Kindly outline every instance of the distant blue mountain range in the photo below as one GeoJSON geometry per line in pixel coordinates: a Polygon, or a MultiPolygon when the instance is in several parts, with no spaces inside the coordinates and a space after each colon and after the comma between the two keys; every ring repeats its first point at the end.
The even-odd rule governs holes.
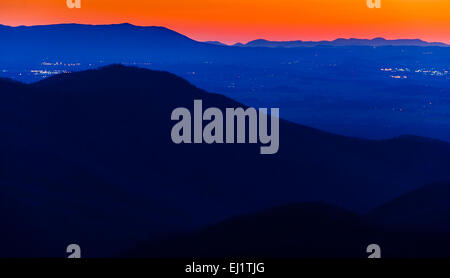
{"type": "Polygon", "coordinates": [[[194,41],[187,37],[163,27],[141,27],[128,24],[108,25],[95,25],[62,24],[58,25],[23,27],[14,27],[0,26],[0,37],[3,42],[0,47],[0,61],[4,64],[27,65],[46,60],[85,62],[120,62],[157,60],[166,62],[198,59],[202,52],[211,47],[210,45],[194,41]],[[180,49],[185,49],[190,54],[180,53],[180,49]]]}
{"type": "Polygon", "coordinates": [[[299,40],[295,41],[273,41],[262,39],[254,40],[249,42],[245,44],[239,43],[235,44],[235,46],[246,47],[281,47],[285,48],[300,47],[329,46],[376,46],[374,47],[383,46],[418,46],[422,47],[433,46],[447,47],[450,46],[444,43],[436,42],[428,42],[418,39],[404,39],[388,40],[383,38],[365,39],[357,39],[355,38],[347,39],[340,38],[332,41],[303,41],[299,40]]]}
{"type": "MultiPolygon", "coordinates": [[[[58,24],[60,25],[33,26],[29,27],[24,26],[12,27],[0,25],[0,40],[4,43],[0,44],[0,62],[4,65],[27,65],[39,63],[45,60],[80,62],[90,63],[100,61],[105,63],[130,62],[193,63],[218,62],[239,63],[243,61],[250,63],[261,63],[261,61],[271,63],[281,60],[294,59],[300,55],[304,55],[303,50],[292,52],[281,51],[274,52],[269,49],[256,51],[252,50],[247,50],[243,47],[228,47],[219,42],[198,42],[176,32],[163,27],[142,27],[129,24],[103,25],[58,24]]],[[[440,43],[428,43],[418,40],[401,40],[389,41],[379,38],[374,40],[340,39],[330,42],[273,42],[262,40],[254,41],[241,46],[258,46],[268,48],[278,47],[313,46],[381,46],[393,45],[400,46],[447,46],[440,43]]]]}

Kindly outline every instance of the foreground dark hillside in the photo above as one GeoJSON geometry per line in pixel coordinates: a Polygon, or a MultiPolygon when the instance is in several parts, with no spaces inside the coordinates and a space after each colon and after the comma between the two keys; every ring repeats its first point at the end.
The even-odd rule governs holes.
{"type": "Polygon", "coordinates": [[[443,142],[408,136],[384,141],[371,141],[334,135],[284,121],[280,121],[280,149],[277,155],[261,156],[257,145],[238,144],[218,145],[176,145],[171,142],[170,133],[173,123],[169,118],[173,109],[181,106],[193,109],[193,99],[203,99],[204,110],[208,105],[221,108],[242,106],[233,100],[197,89],[184,80],[171,74],[121,66],[112,66],[96,70],[56,76],[31,85],[16,84],[6,80],[0,80],[0,152],[1,214],[8,228],[1,231],[1,256],[65,256],[65,246],[75,242],[82,246],[85,256],[109,256],[122,253],[146,239],[197,229],[223,220],[231,216],[249,213],[285,204],[309,201],[323,201],[359,212],[365,212],[404,193],[437,180],[450,181],[450,145],[443,142]]]}
{"type": "Polygon", "coordinates": [[[448,226],[448,214],[442,214],[444,208],[448,212],[450,196],[448,191],[450,184],[434,184],[404,195],[367,215],[356,214],[344,209],[322,203],[309,203],[293,204],[269,209],[255,213],[233,217],[223,222],[195,232],[176,236],[168,236],[145,242],[123,254],[123,256],[154,258],[166,257],[197,258],[222,257],[231,258],[366,258],[370,255],[367,251],[368,245],[375,244],[380,246],[382,258],[448,258],[447,250],[450,246],[450,234],[448,229],[442,229],[442,226],[448,226]],[[432,204],[437,199],[446,199],[447,203],[432,204]],[[417,196],[418,191],[422,193],[421,197],[417,196]],[[410,220],[409,224],[404,222],[410,220]]]}

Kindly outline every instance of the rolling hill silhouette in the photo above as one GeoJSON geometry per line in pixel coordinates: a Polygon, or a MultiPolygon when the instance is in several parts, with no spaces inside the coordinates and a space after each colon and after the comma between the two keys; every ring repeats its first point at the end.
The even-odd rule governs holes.
{"type": "Polygon", "coordinates": [[[209,44],[223,46],[229,46],[219,41],[206,41],[204,42],[209,44]]]}
{"type": "Polygon", "coordinates": [[[263,39],[254,40],[249,42],[245,44],[239,43],[234,46],[247,47],[280,47],[284,48],[301,47],[329,46],[373,46],[377,47],[384,46],[418,46],[422,47],[431,46],[448,47],[449,45],[443,43],[435,42],[427,42],[422,40],[416,39],[407,39],[387,40],[383,38],[365,39],[345,39],[342,38],[331,41],[300,41],[302,40],[294,41],[271,41],[263,39]]]}
{"type": "Polygon", "coordinates": [[[434,183],[429,185],[407,193],[395,199],[372,211],[369,215],[373,222],[389,227],[399,227],[415,229],[429,229],[444,232],[450,232],[450,183],[434,183]]]}
{"type": "Polygon", "coordinates": [[[128,257],[207,258],[211,257],[278,258],[362,258],[370,256],[365,249],[370,244],[379,244],[384,258],[448,258],[448,250],[450,244],[449,216],[448,211],[450,194],[449,184],[440,183],[430,185],[408,193],[385,204],[366,215],[356,214],[342,208],[322,203],[302,203],[277,207],[254,213],[232,217],[227,220],[200,230],[182,235],[162,237],[143,243],[123,254],[128,257]]]}
{"type": "Polygon", "coordinates": [[[123,255],[134,257],[188,257],[203,258],[218,257],[247,258],[251,257],[274,258],[302,257],[306,258],[325,257],[361,257],[365,255],[364,248],[367,244],[367,237],[371,227],[363,221],[361,217],[347,210],[321,203],[303,203],[278,207],[257,213],[233,217],[221,223],[214,225],[192,234],[162,238],[156,241],[143,244],[123,255]]]}
{"type": "Polygon", "coordinates": [[[9,54],[0,56],[0,61],[6,64],[21,65],[32,65],[46,60],[55,61],[88,62],[92,63],[101,60],[105,63],[131,61],[138,62],[144,60],[158,61],[159,55],[165,55],[164,61],[178,61],[183,61],[184,55],[179,53],[179,49],[184,49],[194,58],[198,59],[205,47],[210,45],[194,41],[178,33],[163,27],[141,27],[124,23],[126,24],[102,25],[62,24],[52,25],[11,27],[0,25],[0,38],[7,43],[0,46],[1,53],[9,54]],[[20,53],[27,53],[27,55],[20,55],[20,53]]]}
{"type": "Polygon", "coordinates": [[[381,141],[375,141],[339,136],[280,120],[280,152],[271,156],[261,156],[257,145],[236,144],[212,145],[202,144],[176,145],[171,142],[170,133],[173,123],[169,117],[175,107],[192,107],[194,99],[203,99],[204,106],[212,106],[221,108],[243,106],[228,98],[203,91],[172,74],[116,65],[95,70],[60,75],[29,85],[0,80],[0,156],[1,210],[9,228],[2,231],[0,256],[64,256],[65,248],[70,242],[82,245],[85,256],[110,256],[121,253],[145,239],[193,230],[219,222],[232,216],[246,214],[290,203],[322,201],[360,212],[365,212],[409,191],[436,180],[450,181],[450,145],[440,141],[410,137],[403,137],[381,141]]]}

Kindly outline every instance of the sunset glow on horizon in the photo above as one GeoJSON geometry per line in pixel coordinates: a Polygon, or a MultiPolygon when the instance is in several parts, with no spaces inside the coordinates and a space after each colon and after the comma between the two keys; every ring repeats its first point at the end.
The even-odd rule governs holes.
{"type": "Polygon", "coordinates": [[[338,38],[366,38],[383,37],[387,39],[409,38],[450,43],[450,0],[382,0],[382,7],[378,9],[369,9],[366,4],[366,0],[279,0],[275,1],[261,0],[145,0],[112,1],[104,0],[82,0],[82,9],[67,9],[66,0],[1,0],[0,5],[0,24],[13,26],[26,25],[38,25],[64,23],[102,24],[127,23],[144,26],[163,26],[200,41],[215,40],[227,43],[244,42],[260,38],[272,40],[330,40],[338,38]]]}

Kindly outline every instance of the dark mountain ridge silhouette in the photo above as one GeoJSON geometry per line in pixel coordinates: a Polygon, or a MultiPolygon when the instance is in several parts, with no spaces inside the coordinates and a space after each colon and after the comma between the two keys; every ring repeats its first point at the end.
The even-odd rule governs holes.
{"type": "Polygon", "coordinates": [[[244,44],[240,43],[234,46],[247,47],[272,47],[270,48],[279,47],[285,48],[300,47],[330,46],[377,46],[375,47],[384,46],[418,46],[422,47],[431,46],[447,47],[450,46],[444,43],[436,42],[428,42],[418,39],[402,39],[388,40],[383,38],[365,39],[354,39],[356,38],[346,39],[341,38],[331,41],[304,41],[300,40],[292,41],[273,41],[261,39],[254,40],[244,44]]]}
{"type": "Polygon", "coordinates": [[[414,229],[430,229],[438,231],[450,233],[450,183],[433,183],[402,195],[372,211],[369,215],[373,222],[390,227],[400,227],[414,229]]]}
{"type": "Polygon", "coordinates": [[[286,258],[293,257],[298,258],[335,257],[363,257],[365,253],[363,248],[368,242],[362,237],[366,236],[371,227],[358,215],[342,208],[322,203],[303,203],[299,204],[292,204],[264,210],[260,212],[232,217],[218,224],[203,229],[194,233],[162,238],[152,242],[142,243],[136,248],[122,255],[133,257],[146,257],[169,258],[180,257],[209,258],[213,257],[252,258],[286,258]]]}
{"type": "MultiPolygon", "coordinates": [[[[225,46],[210,43],[198,42],[176,32],[163,27],[144,27],[127,24],[102,25],[59,24],[53,25],[12,27],[0,25],[0,39],[4,42],[0,46],[0,63],[6,66],[21,67],[29,67],[39,65],[44,61],[69,63],[93,64],[97,65],[117,63],[145,63],[162,64],[168,67],[178,64],[208,64],[231,65],[236,64],[257,65],[277,65],[291,61],[301,61],[305,59],[319,59],[315,64],[321,64],[323,60],[329,63],[336,63],[340,61],[348,61],[349,57],[356,61],[369,57],[378,63],[392,62],[392,55],[399,55],[399,59],[404,56],[417,56],[425,65],[430,64],[436,67],[437,61],[443,64],[442,57],[446,57],[446,48],[433,46],[436,44],[426,44],[434,54],[423,56],[423,48],[417,49],[417,45],[426,45],[418,40],[402,40],[397,42],[402,48],[394,48],[386,46],[382,49],[373,49],[366,45],[364,40],[335,40],[331,45],[344,45],[343,49],[328,49],[327,45],[318,45],[318,48],[282,48],[264,47],[258,48],[225,46]],[[317,56],[317,50],[321,55],[317,56]]],[[[371,41],[368,45],[378,44],[383,45],[384,40],[376,39],[371,41]]]]}
{"type": "Polygon", "coordinates": [[[367,215],[357,214],[339,207],[321,203],[304,203],[281,206],[254,213],[232,217],[218,224],[210,226],[199,231],[182,235],[164,237],[141,244],[122,255],[134,257],[240,257],[251,258],[255,257],[272,258],[363,258],[369,256],[365,248],[371,244],[379,244],[383,258],[449,258],[448,251],[450,244],[449,213],[450,183],[435,183],[405,194],[372,211],[367,215]]]}
{"type": "Polygon", "coordinates": [[[309,201],[323,201],[361,212],[365,212],[409,191],[436,180],[450,181],[450,144],[439,141],[404,137],[381,141],[364,140],[335,135],[282,120],[280,122],[280,151],[275,155],[261,156],[257,145],[237,144],[210,145],[206,144],[174,145],[169,137],[173,123],[170,119],[171,112],[178,107],[192,108],[194,99],[203,99],[204,109],[211,106],[223,109],[242,105],[224,96],[208,93],[193,86],[186,81],[170,73],[114,65],[95,70],[59,75],[28,85],[0,79],[0,172],[2,216],[6,219],[8,230],[2,230],[0,255],[33,256],[65,256],[65,247],[72,242],[84,246],[86,256],[108,256],[122,252],[143,239],[196,229],[219,222],[234,215],[249,213],[285,204],[309,201]]]}
{"type": "Polygon", "coordinates": [[[205,43],[215,45],[224,46],[228,46],[228,45],[223,43],[219,41],[205,41],[205,43]]]}
{"type": "MultiPolygon", "coordinates": [[[[170,61],[170,54],[176,54],[177,48],[190,49],[191,55],[199,52],[205,44],[198,42],[169,29],[162,27],[142,27],[124,23],[125,24],[102,25],[63,24],[53,25],[8,27],[0,25],[0,37],[5,43],[0,46],[1,53],[9,55],[0,55],[0,62],[10,62],[16,60],[15,65],[37,63],[43,60],[58,61],[69,61],[73,62],[82,61],[98,62],[98,60],[112,61],[138,61],[144,59],[157,59],[156,53],[160,54],[164,53],[168,54],[165,60],[170,61]],[[28,53],[22,57],[10,54],[14,53],[28,53]]],[[[183,58],[179,53],[175,58],[183,58]]]]}

